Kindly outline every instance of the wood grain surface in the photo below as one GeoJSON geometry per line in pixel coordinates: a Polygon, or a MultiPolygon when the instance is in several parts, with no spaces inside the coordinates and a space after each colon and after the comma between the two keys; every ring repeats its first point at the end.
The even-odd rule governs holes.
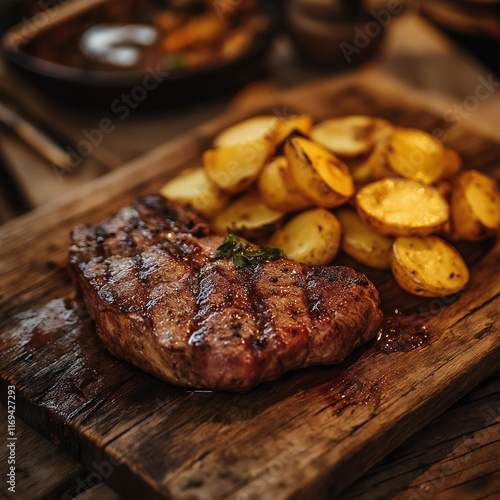
{"type": "MultiPolygon", "coordinates": [[[[495,499],[500,492],[500,450],[498,445],[500,438],[500,372],[497,371],[439,417],[412,437],[359,479],[340,496],[340,500],[403,500],[414,499],[452,500],[463,498],[470,500],[495,499]]],[[[16,493],[7,492],[0,485],[0,493],[9,499],[26,498],[33,500],[68,500],[68,496],[77,500],[117,500],[123,497],[103,483],[103,472],[95,462],[87,471],[75,460],[22,421],[17,419],[17,434],[22,442],[18,459],[20,466],[16,481],[16,493]]],[[[0,464],[7,463],[8,449],[0,447],[0,464]]],[[[3,425],[0,429],[0,440],[6,442],[8,429],[3,425]]],[[[7,409],[0,405],[0,421],[7,421],[7,409]]]]}
{"type": "Polygon", "coordinates": [[[443,108],[432,107],[414,91],[366,72],[286,91],[248,107],[232,109],[216,120],[79,190],[78,191],[0,228],[0,279],[1,307],[0,370],[3,392],[10,382],[18,388],[18,415],[90,467],[95,462],[111,467],[107,482],[125,496],[151,498],[318,498],[335,496],[385,455],[452,404],[497,368],[500,360],[500,338],[497,325],[500,319],[500,245],[491,243],[459,246],[472,270],[471,282],[460,297],[425,300],[401,292],[388,273],[359,267],[379,288],[386,314],[397,308],[430,330],[430,342],[424,347],[406,352],[404,348],[387,353],[372,344],[360,350],[339,366],[313,368],[289,374],[274,383],[266,383],[245,395],[188,391],[169,386],[111,357],[103,349],[94,332],[93,325],[74,292],[66,270],[69,228],[75,223],[100,220],[141,193],[153,192],[175,172],[199,162],[199,156],[218,130],[249,115],[264,112],[310,112],[317,120],[348,113],[376,114],[402,125],[418,127],[438,135],[461,153],[467,168],[480,168],[500,179],[500,146],[464,127],[446,122],[443,108]]]}

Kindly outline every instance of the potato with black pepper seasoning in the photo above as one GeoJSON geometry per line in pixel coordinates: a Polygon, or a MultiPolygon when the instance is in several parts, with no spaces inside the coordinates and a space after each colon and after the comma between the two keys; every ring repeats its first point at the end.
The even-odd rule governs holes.
{"type": "Polygon", "coordinates": [[[309,265],[327,265],[334,259],[340,249],[341,226],[337,218],[328,210],[321,208],[315,208],[303,212],[289,220],[283,227],[274,233],[268,241],[268,245],[282,249],[287,258],[309,265]]]}
{"type": "Polygon", "coordinates": [[[292,137],[285,143],[284,154],[290,166],[290,171],[299,190],[307,197],[313,200],[315,204],[321,207],[330,208],[344,204],[355,191],[353,179],[347,166],[337,157],[322,147],[308,139],[300,137],[292,137]]]}
{"type": "Polygon", "coordinates": [[[469,270],[462,257],[452,245],[435,236],[421,237],[399,237],[394,241],[390,255],[391,268],[395,279],[402,288],[413,294],[426,297],[440,297],[450,295],[458,292],[466,286],[469,280],[469,270]]]}
{"type": "Polygon", "coordinates": [[[422,130],[402,127],[397,127],[394,130],[391,138],[387,146],[386,154],[388,166],[393,173],[426,184],[431,184],[438,180],[442,176],[445,169],[445,164],[449,168],[446,162],[445,149],[443,145],[429,134],[422,130]]]}

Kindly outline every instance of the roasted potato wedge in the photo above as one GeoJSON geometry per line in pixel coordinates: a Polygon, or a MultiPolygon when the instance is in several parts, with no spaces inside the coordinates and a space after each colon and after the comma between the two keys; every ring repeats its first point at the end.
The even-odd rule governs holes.
{"type": "Polygon", "coordinates": [[[339,221],[331,212],[322,208],[316,208],[305,211],[294,217],[280,229],[274,233],[268,242],[269,246],[274,246],[283,250],[287,258],[309,265],[325,265],[331,262],[337,254],[340,246],[341,228],[339,221]]]}
{"type": "Polygon", "coordinates": [[[281,121],[277,129],[277,133],[275,141],[278,147],[284,143],[291,135],[298,133],[305,136],[309,136],[313,123],[312,117],[308,115],[295,115],[287,118],[281,121]]]}
{"type": "Polygon", "coordinates": [[[449,219],[449,207],[446,201],[436,189],[409,179],[395,178],[385,178],[362,187],[356,197],[356,207],[360,216],[380,234],[387,236],[408,236],[415,235],[424,236],[441,230],[449,219]]]}
{"type": "Polygon", "coordinates": [[[285,157],[280,156],[273,159],[265,165],[259,177],[258,186],[261,196],[266,205],[275,210],[286,212],[300,210],[314,205],[314,202],[303,195],[295,183],[290,171],[288,163],[285,157]]]}
{"type": "Polygon", "coordinates": [[[320,206],[330,208],[344,204],[354,193],[354,183],[348,168],[341,160],[322,147],[308,139],[300,137],[292,137],[285,143],[284,152],[290,167],[290,171],[295,183],[305,196],[320,206]]]}
{"type": "Polygon", "coordinates": [[[205,151],[203,155],[203,163],[208,176],[215,184],[225,191],[232,194],[239,193],[247,189],[258,177],[264,165],[274,150],[274,145],[271,137],[264,136],[247,142],[217,147],[205,151]]]}
{"type": "Polygon", "coordinates": [[[160,189],[160,193],[167,198],[184,204],[188,204],[207,218],[212,218],[223,209],[229,200],[229,196],[210,180],[203,167],[198,167],[185,170],[168,182],[160,189]]]}
{"type": "Polygon", "coordinates": [[[462,167],[462,162],[461,158],[457,152],[451,149],[444,149],[444,162],[443,171],[441,177],[443,179],[450,179],[458,173],[462,167]]]}
{"type": "Polygon", "coordinates": [[[369,160],[369,157],[362,157],[364,158],[350,159],[345,160],[345,162],[348,167],[354,182],[356,185],[365,184],[372,180],[372,166],[369,160]]]}
{"type": "Polygon", "coordinates": [[[266,205],[257,191],[251,190],[226,206],[212,221],[212,226],[216,234],[225,235],[228,227],[240,235],[253,241],[259,240],[267,235],[278,227],[282,220],[284,213],[270,208],[266,205]]]}
{"type": "Polygon", "coordinates": [[[274,144],[277,132],[280,125],[280,121],[276,116],[266,115],[249,118],[229,127],[218,134],[213,143],[214,147],[230,146],[238,144],[251,142],[258,139],[267,138],[269,142],[274,144]]]}
{"type": "Polygon", "coordinates": [[[445,150],[442,144],[427,133],[421,130],[409,128],[397,127],[394,130],[386,151],[388,165],[393,172],[406,178],[411,179],[426,184],[432,184],[442,176],[445,166],[445,150]]]}
{"type": "Polygon", "coordinates": [[[363,220],[359,216],[353,209],[347,208],[342,208],[335,214],[340,222],[342,229],[342,241],[341,246],[343,251],[361,263],[374,268],[387,269],[390,267],[389,256],[393,240],[379,234],[363,220]]]}
{"type": "Polygon", "coordinates": [[[452,223],[454,230],[460,237],[470,241],[477,241],[496,235],[500,227],[500,190],[496,180],[485,174],[474,170],[468,170],[459,175],[453,185],[451,200],[452,223]]]}
{"type": "Polygon", "coordinates": [[[465,287],[469,280],[469,271],[465,262],[455,248],[440,238],[432,236],[422,238],[416,237],[398,237],[394,242],[390,255],[391,268],[395,279],[402,288],[413,294],[426,297],[440,297],[457,293],[465,287]]]}
{"type": "Polygon", "coordinates": [[[311,137],[314,141],[337,155],[347,158],[354,158],[363,155],[367,155],[386,132],[384,129],[392,127],[389,122],[382,119],[369,116],[353,115],[324,121],[312,127],[311,137]]]}

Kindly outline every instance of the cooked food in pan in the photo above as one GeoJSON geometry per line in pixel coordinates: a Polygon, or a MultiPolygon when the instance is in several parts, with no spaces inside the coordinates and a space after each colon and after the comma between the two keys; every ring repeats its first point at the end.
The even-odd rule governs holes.
{"type": "Polygon", "coordinates": [[[27,53],[45,61],[73,69],[102,72],[145,73],[145,68],[172,72],[194,70],[215,66],[240,58],[251,49],[255,39],[269,28],[270,21],[257,0],[235,2],[200,0],[125,0],[107,0],[82,13],[59,24],[56,28],[43,31],[24,48],[27,53]]]}

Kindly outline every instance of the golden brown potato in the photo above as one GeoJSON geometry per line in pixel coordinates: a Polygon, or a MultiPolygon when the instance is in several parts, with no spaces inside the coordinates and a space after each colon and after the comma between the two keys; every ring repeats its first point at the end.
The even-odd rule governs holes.
{"type": "Polygon", "coordinates": [[[455,248],[438,237],[430,236],[424,238],[416,237],[398,237],[393,244],[390,256],[391,268],[395,279],[402,288],[416,295],[428,297],[440,297],[456,293],[463,289],[469,281],[469,271],[464,261],[455,248]]]}
{"type": "Polygon", "coordinates": [[[305,211],[294,217],[281,228],[273,234],[268,243],[271,246],[277,247],[283,250],[287,258],[309,265],[325,265],[330,263],[338,253],[341,235],[341,226],[336,217],[330,212],[322,208],[318,208],[305,211]]]}
{"type": "Polygon", "coordinates": [[[389,136],[384,140],[382,140],[377,143],[367,159],[367,163],[369,164],[371,171],[371,176],[372,180],[379,180],[385,177],[390,176],[394,176],[394,172],[390,168],[388,163],[387,154],[389,142],[389,136]]]}
{"type": "Polygon", "coordinates": [[[311,132],[311,137],[313,140],[333,153],[342,157],[353,158],[363,155],[367,155],[373,148],[376,142],[387,132],[383,129],[392,128],[389,122],[382,119],[369,116],[361,116],[354,115],[326,120],[314,126],[311,132]]]}
{"type": "Polygon", "coordinates": [[[237,123],[229,127],[218,134],[214,141],[214,147],[231,146],[238,144],[251,142],[263,138],[267,138],[268,142],[274,144],[277,132],[280,122],[277,117],[269,115],[263,115],[250,118],[246,120],[237,123]]]}
{"type": "Polygon", "coordinates": [[[271,138],[267,136],[254,139],[248,142],[216,147],[208,150],[203,155],[203,163],[208,176],[217,185],[226,192],[233,194],[241,192],[247,189],[258,177],[264,165],[274,150],[274,146],[271,138]]]}
{"type": "Polygon", "coordinates": [[[401,127],[396,127],[394,131],[387,148],[387,159],[389,167],[393,172],[406,178],[411,179],[426,184],[432,184],[442,176],[445,165],[445,150],[442,144],[436,140],[429,134],[421,130],[401,127]]]}
{"type": "Polygon", "coordinates": [[[290,167],[290,171],[297,186],[307,198],[311,198],[318,206],[330,208],[344,204],[354,193],[354,184],[348,168],[344,163],[328,151],[308,139],[300,137],[292,137],[285,144],[284,153],[290,167]]]}
{"type": "Polygon", "coordinates": [[[438,180],[440,181],[436,182],[435,186],[438,191],[446,201],[451,202],[452,188],[453,190],[451,182],[445,180],[438,180]]]}
{"type": "Polygon", "coordinates": [[[441,230],[449,218],[449,207],[446,201],[435,188],[408,179],[394,178],[385,178],[362,187],[356,197],[356,207],[360,216],[380,234],[387,236],[408,236],[415,235],[424,236],[441,230]]]}
{"type": "Polygon", "coordinates": [[[470,241],[477,241],[496,235],[500,227],[500,191],[496,180],[485,174],[474,170],[463,171],[454,182],[451,199],[451,208],[453,228],[460,237],[470,241]]]}
{"type": "Polygon", "coordinates": [[[344,160],[349,169],[354,182],[356,185],[365,184],[373,180],[372,175],[372,166],[369,160],[370,156],[366,157],[344,160]]]}
{"type": "Polygon", "coordinates": [[[450,179],[458,173],[462,167],[462,162],[461,158],[455,150],[449,149],[444,149],[444,164],[443,171],[441,177],[443,179],[450,179]]]}
{"type": "Polygon", "coordinates": [[[211,218],[223,209],[229,200],[229,196],[220,190],[220,188],[209,179],[203,167],[198,167],[185,170],[168,182],[160,189],[160,193],[165,197],[171,200],[190,205],[196,210],[208,218],[211,218]]]}
{"type": "MultiPolygon", "coordinates": [[[[435,186],[438,191],[445,200],[450,204],[451,202],[452,189],[452,185],[450,181],[446,180],[440,180],[436,182],[435,186]]],[[[450,209],[450,218],[443,227],[440,234],[448,240],[456,241],[461,239],[458,235],[453,228],[451,213],[450,209]]]]}
{"type": "Polygon", "coordinates": [[[340,222],[342,229],[342,250],[349,255],[361,263],[374,268],[386,269],[390,267],[389,256],[393,240],[377,233],[374,229],[361,219],[357,213],[352,209],[348,208],[343,208],[335,213],[340,222]]]}
{"type": "Polygon", "coordinates": [[[292,134],[297,133],[305,136],[309,136],[313,123],[311,116],[307,115],[298,115],[289,117],[281,121],[277,129],[276,144],[278,146],[282,145],[292,134]]]}
{"type": "Polygon", "coordinates": [[[256,116],[238,123],[224,130],[218,134],[214,141],[214,147],[203,154],[203,163],[210,179],[222,189],[228,193],[235,194],[245,191],[257,178],[265,163],[274,152],[276,135],[280,121],[274,116],[256,116]]]}
{"type": "Polygon", "coordinates": [[[222,42],[222,46],[220,50],[221,55],[226,58],[235,58],[244,52],[251,46],[252,40],[251,36],[247,33],[242,31],[238,31],[228,35],[226,39],[222,42]]]}
{"type": "Polygon", "coordinates": [[[303,195],[296,185],[290,171],[288,163],[285,157],[280,156],[273,159],[266,164],[259,177],[258,186],[261,196],[266,205],[275,210],[286,212],[300,210],[314,205],[314,203],[303,195]]]}
{"type": "Polygon", "coordinates": [[[267,235],[278,227],[285,213],[270,209],[263,201],[260,195],[257,191],[253,190],[244,194],[228,205],[213,219],[212,224],[213,230],[218,234],[225,235],[228,227],[238,234],[255,241],[267,235]]]}

